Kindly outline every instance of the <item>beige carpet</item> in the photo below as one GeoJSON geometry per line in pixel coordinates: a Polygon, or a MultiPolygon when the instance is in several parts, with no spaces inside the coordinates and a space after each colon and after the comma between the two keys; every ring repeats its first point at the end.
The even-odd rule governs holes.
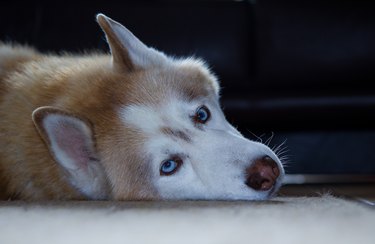
{"type": "Polygon", "coordinates": [[[194,201],[172,202],[61,202],[33,204],[20,202],[0,202],[0,244],[35,243],[41,244],[78,243],[88,243],[92,244],[101,243],[128,243],[132,244],[143,243],[187,243],[191,244],[200,243],[221,243],[225,244],[240,243],[275,243],[288,244],[331,243],[375,244],[375,208],[351,201],[344,200],[328,196],[319,197],[277,198],[271,201],[261,202],[220,202],[194,201]]]}

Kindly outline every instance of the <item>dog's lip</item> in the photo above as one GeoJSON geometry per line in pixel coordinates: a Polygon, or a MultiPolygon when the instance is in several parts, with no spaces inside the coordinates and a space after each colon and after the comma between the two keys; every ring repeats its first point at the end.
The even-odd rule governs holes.
{"type": "Polygon", "coordinates": [[[268,193],[268,197],[270,198],[274,196],[275,194],[276,196],[277,189],[274,185],[269,191],[268,193]]]}
{"type": "Polygon", "coordinates": [[[277,193],[281,187],[282,186],[281,181],[282,183],[281,179],[278,179],[274,185],[267,191],[267,198],[271,198],[277,195],[277,193]]]}

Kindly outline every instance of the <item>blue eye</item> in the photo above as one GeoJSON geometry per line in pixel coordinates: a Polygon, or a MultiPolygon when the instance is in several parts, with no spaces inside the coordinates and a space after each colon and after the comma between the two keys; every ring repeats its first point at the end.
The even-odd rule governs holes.
{"type": "Polygon", "coordinates": [[[172,159],[169,159],[163,162],[160,169],[160,174],[163,175],[170,175],[176,172],[178,168],[182,165],[182,161],[180,158],[176,157],[172,159]]]}
{"type": "Polygon", "coordinates": [[[197,110],[194,118],[197,123],[201,123],[202,124],[206,123],[209,119],[210,117],[210,112],[207,107],[203,106],[199,108],[197,109],[199,110],[197,110]]]}

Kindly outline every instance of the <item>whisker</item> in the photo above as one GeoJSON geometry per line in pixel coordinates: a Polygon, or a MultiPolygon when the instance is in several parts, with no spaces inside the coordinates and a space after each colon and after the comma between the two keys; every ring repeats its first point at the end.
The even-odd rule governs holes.
{"type": "Polygon", "coordinates": [[[278,157],[281,157],[285,155],[291,151],[289,149],[285,147],[285,148],[282,149],[276,153],[278,157]]]}
{"type": "Polygon", "coordinates": [[[264,133],[259,136],[261,138],[265,136],[265,133],[264,133]]]}
{"type": "Polygon", "coordinates": [[[282,149],[282,148],[285,144],[287,140],[286,138],[284,141],[275,148],[273,150],[275,153],[276,155],[278,151],[282,149]]]}
{"type": "Polygon", "coordinates": [[[271,132],[271,136],[265,141],[265,145],[269,146],[269,145],[272,140],[274,136],[274,132],[271,132]]]}
{"type": "Polygon", "coordinates": [[[275,136],[275,132],[271,132],[271,134],[263,143],[263,139],[262,138],[266,135],[264,134],[260,134],[262,135],[258,136],[254,133],[247,129],[247,131],[253,135],[253,136],[258,139],[256,140],[262,143],[271,148],[271,149],[276,155],[279,159],[284,168],[287,168],[292,163],[289,155],[288,154],[290,151],[286,145],[287,139],[286,139],[279,144],[274,144],[276,145],[270,146],[270,145],[275,136]]]}
{"type": "MultiPolygon", "coordinates": [[[[291,163],[292,165],[292,161],[289,154],[290,151],[286,144],[287,140],[286,138],[283,142],[277,145],[277,144],[272,147],[272,149],[279,159],[281,163],[284,168],[288,168],[291,163]]],[[[269,140],[268,138],[267,143],[269,140]]]]}
{"type": "Polygon", "coordinates": [[[282,163],[288,162],[290,159],[288,156],[284,156],[279,158],[280,160],[281,162],[282,160],[282,163]]]}
{"type": "Polygon", "coordinates": [[[262,143],[263,143],[263,141],[261,137],[263,136],[261,135],[262,136],[258,136],[254,133],[247,129],[247,131],[253,135],[253,136],[257,138],[257,142],[258,141],[262,143]]]}

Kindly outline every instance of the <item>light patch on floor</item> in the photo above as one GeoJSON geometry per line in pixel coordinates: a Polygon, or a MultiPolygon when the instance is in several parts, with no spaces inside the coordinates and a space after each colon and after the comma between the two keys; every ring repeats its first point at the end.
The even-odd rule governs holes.
{"type": "Polygon", "coordinates": [[[176,244],[215,243],[251,243],[306,244],[337,243],[344,244],[348,243],[375,244],[375,208],[357,202],[344,200],[329,196],[314,197],[278,198],[271,201],[260,202],[202,201],[138,202],[66,202],[42,203],[0,202],[0,244],[34,243],[43,244],[88,243],[93,244],[122,243],[172,243],[176,244]]]}

